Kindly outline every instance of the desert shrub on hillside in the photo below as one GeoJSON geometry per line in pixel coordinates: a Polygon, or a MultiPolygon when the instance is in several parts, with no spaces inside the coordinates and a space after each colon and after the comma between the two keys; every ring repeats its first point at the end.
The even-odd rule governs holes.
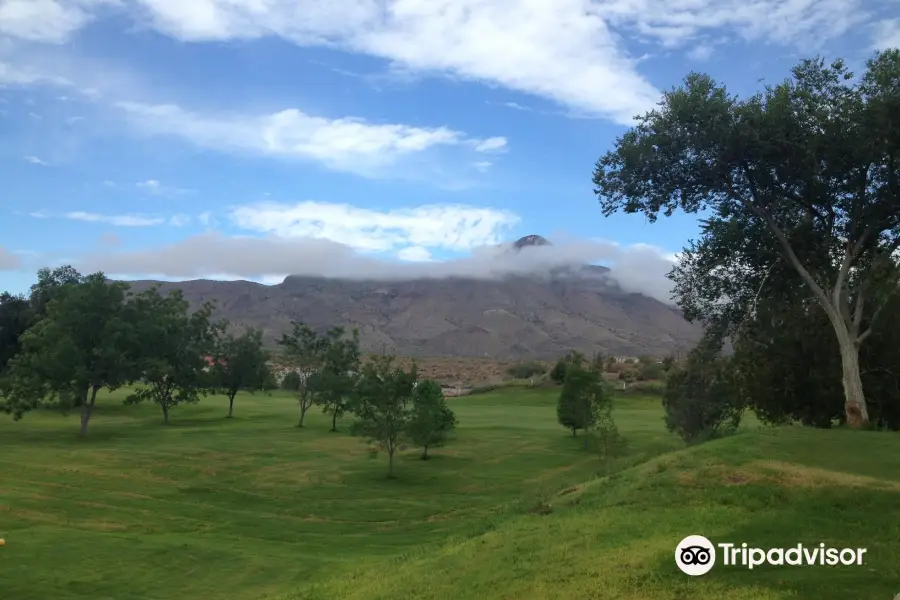
{"type": "Polygon", "coordinates": [[[530,379],[530,378],[542,375],[546,372],[546,368],[542,364],[532,361],[527,361],[515,364],[507,368],[506,373],[514,379],[530,379]]]}

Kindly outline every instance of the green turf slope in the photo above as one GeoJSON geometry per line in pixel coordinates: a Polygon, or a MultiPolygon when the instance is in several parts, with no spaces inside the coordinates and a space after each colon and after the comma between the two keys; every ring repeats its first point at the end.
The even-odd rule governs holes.
{"type": "Polygon", "coordinates": [[[900,436],[894,434],[783,428],[757,430],[662,456],[553,498],[551,515],[527,514],[523,507],[485,533],[421,551],[283,596],[283,600],[515,599],[754,600],[794,599],[827,600],[892,599],[900,590],[900,436]],[[868,548],[863,567],[759,567],[751,571],[741,568],[718,567],[705,576],[692,578],[678,572],[673,559],[675,545],[687,534],[702,534],[716,542],[736,542],[766,548],[803,544],[868,548]]]}

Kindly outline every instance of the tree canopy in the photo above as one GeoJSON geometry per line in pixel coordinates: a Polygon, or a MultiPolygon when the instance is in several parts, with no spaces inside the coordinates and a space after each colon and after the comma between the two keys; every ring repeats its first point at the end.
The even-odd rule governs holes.
{"type": "MultiPolygon", "coordinates": [[[[737,98],[706,74],[690,73],[682,86],[666,92],[658,108],[638,118],[638,124],[617,140],[616,147],[598,160],[593,178],[604,214],[643,212],[651,222],[680,210],[707,214],[699,241],[690,243],[673,275],[676,300],[689,318],[713,324],[723,335],[737,328],[760,293],[802,287],[828,318],[840,356],[846,422],[853,427],[867,426],[869,418],[859,365],[859,348],[875,328],[886,297],[872,294],[892,263],[900,242],[900,118],[900,50],[886,50],[868,60],[865,72],[857,79],[842,61],[804,60],[793,69],[791,78],[746,99],[737,98]]],[[[893,278],[890,293],[895,291],[899,282],[893,278]]]]}
{"type": "Polygon", "coordinates": [[[215,351],[212,357],[213,364],[211,368],[214,386],[225,394],[229,400],[228,418],[233,416],[234,398],[240,390],[251,392],[264,389],[269,379],[269,370],[267,364],[269,355],[263,347],[263,330],[248,328],[239,334],[228,331],[227,323],[221,323],[217,329],[217,338],[215,342],[215,351]]]}
{"type": "Polygon", "coordinates": [[[62,409],[81,406],[81,434],[86,435],[98,390],[104,388],[112,390],[134,380],[136,373],[135,314],[126,302],[127,284],[107,281],[102,272],[83,277],[79,283],[58,288],[44,306],[44,316],[23,334],[21,351],[10,361],[9,386],[5,409],[17,417],[44,402],[52,400],[62,409]]]}

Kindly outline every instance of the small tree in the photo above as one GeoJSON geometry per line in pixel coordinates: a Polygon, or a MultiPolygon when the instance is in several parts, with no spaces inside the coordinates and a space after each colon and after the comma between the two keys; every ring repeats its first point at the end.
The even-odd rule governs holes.
{"type": "Polygon", "coordinates": [[[322,369],[330,341],[341,336],[333,329],[327,336],[321,336],[303,322],[296,321],[292,322],[292,333],[284,334],[278,344],[283,347],[287,358],[294,370],[285,375],[282,385],[283,389],[296,392],[301,411],[298,427],[303,428],[306,413],[316,400],[314,375],[322,369]]]}
{"type": "Polygon", "coordinates": [[[162,409],[164,424],[168,425],[170,410],[181,403],[197,403],[201,395],[206,395],[212,386],[213,381],[206,371],[208,365],[206,359],[213,352],[215,341],[215,332],[209,320],[214,305],[207,303],[193,313],[189,313],[189,305],[180,291],[171,292],[168,296],[161,296],[155,288],[135,296],[133,303],[140,337],[141,349],[138,358],[144,386],[128,397],[125,402],[134,404],[150,400],[162,409]]]}
{"type": "Polygon", "coordinates": [[[441,446],[457,423],[455,416],[447,404],[442,389],[439,384],[431,380],[425,380],[418,383],[413,392],[413,413],[408,428],[409,437],[416,445],[423,448],[422,459],[427,461],[429,448],[441,446]]]}
{"type": "Polygon", "coordinates": [[[625,439],[620,434],[612,414],[612,403],[609,398],[605,397],[597,411],[596,421],[590,432],[594,441],[595,446],[602,460],[606,460],[617,456],[625,449],[626,445],[625,439]]]}
{"type": "Polygon", "coordinates": [[[103,273],[95,273],[58,289],[43,307],[44,316],[21,336],[22,349],[10,362],[3,410],[19,418],[26,412],[49,400],[64,411],[74,406],[81,407],[81,435],[85,436],[94,409],[97,392],[102,388],[113,390],[133,380],[136,374],[134,360],[134,319],[126,304],[127,284],[107,282],[103,273]]]}
{"type": "Polygon", "coordinates": [[[377,356],[363,366],[352,397],[352,409],[357,418],[352,427],[352,434],[363,436],[388,454],[388,477],[393,478],[394,456],[404,440],[413,417],[412,399],[416,378],[415,363],[409,372],[393,367],[393,356],[377,356]]]}
{"type": "Polygon", "coordinates": [[[557,405],[557,414],[558,422],[565,427],[572,430],[572,435],[576,436],[578,430],[586,430],[590,428],[596,423],[597,413],[603,398],[603,390],[600,375],[595,371],[586,369],[580,361],[567,364],[566,375],[557,405]]]}
{"type": "Polygon", "coordinates": [[[348,398],[355,385],[360,363],[360,356],[358,331],[354,330],[350,338],[343,338],[344,332],[343,327],[334,327],[327,333],[323,348],[321,368],[310,376],[310,386],[314,393],[315,402],[322,406],[324,413],[332,416],[332,432],[337,431],[337,419],[341,417],[348,408],[348,398]]]}
{"type": "Polygon", "coordinates": [[[236,394],[242,390],[252,392],[263,389],[269,376],[267,363],[269,356],[263,347],[263,332],[258,329],[247,329],[238,336],[227,331],[227,323],[223,323],[219,331],[212,369],[212,374],[215,387],[223,392],[229,399],[228,419],[233,416],[233,405],[236,394]]]}

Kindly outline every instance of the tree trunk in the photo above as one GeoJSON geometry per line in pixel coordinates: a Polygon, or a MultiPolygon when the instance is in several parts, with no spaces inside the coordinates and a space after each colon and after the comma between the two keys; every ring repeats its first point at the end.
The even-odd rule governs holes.
{"type": "Polygon", "coordinates": [[[236,394],[236,392],[234,392],[230,394],[229,399],[229,409],[228,413],[227,418],[232,418],[233,414],[233,408],[234,398],[236,394]]]}
{"type": "Polygon", "coordinates": [[[423,460],[427,460],[429,459],[428,455],[428,451],[429,447],[426,445],[425,444],[423,454],[421,458],[423,460]]]}
{"type": "Polygon", "coordinates": [[[576,428],[572,428],[572,433],[573,437],[576,437],[577,435],[577,430],[576,428]]]}
{"type": "Polygon", "coordinates": [[[332,425],[331,432],[335,432],[337,431],[336,426],[336,422],[337,416],[336,411],[333,411],[332,416],[332,425]]]}
{"type": "Polygon", "coordinates": [[[837,335],[841,357],[842,369],[842,380],[845,398],[845,408],[846,422],[849,427],[856,429],[865,428],[869,423],[869,417],[861,377],[859,361],[859,348],[843,324],[833,324],[837,335]]]}
{"type": "Polygon", "coordinates": [[[164,425],[168,425],[169,423],[169,409],[168,405],[164,404],[163,406],[162,404],[162,409],[164,417],[164,425]]]}
{"type": "Polygon", "coordinates": [[[392,448],[388,450],[389,458],[389,466],[387,478],[394,478],[393,472],[394,462],[394,449],[392,448]]]}
{"type": "Polygon", "coordinates": [[[306,412],[309,407],[305,405],[302,401],[300,405],[301,409],[301,413],[299,422],[298,427],[303,429],[304,425],[304,421],[306,412]]]}
{"type": "Polygon", "coordinates": [[[81,421],[80,434],[82,437],[86,437],[88,425],[95,403],[96,395],[99,389],[99,386],[91,386],[91,396],[89,402],[86,398],[87,394],[85,394],[85,398],[82,403],[81,421]]]}

